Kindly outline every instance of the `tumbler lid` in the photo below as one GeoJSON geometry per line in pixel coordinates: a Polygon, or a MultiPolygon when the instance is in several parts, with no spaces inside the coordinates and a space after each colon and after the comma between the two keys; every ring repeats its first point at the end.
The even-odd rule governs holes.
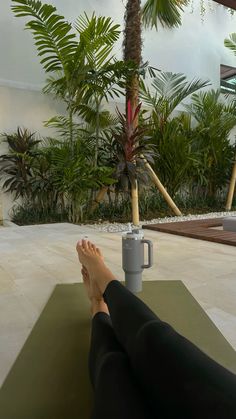
{"type": "Polygon", "coordinates": [[[123,234],[123,238],[125,239],[142,240],[144,236],[144,234],[142,230],[137,229],[133,229],[132,231],[127,232],[123,234]]]}

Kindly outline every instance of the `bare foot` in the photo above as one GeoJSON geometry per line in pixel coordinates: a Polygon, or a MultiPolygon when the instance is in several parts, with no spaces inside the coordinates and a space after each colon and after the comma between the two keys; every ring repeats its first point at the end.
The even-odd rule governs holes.
{"type": "Polygon", "coordinates": [[[78,254],[80,262],[87,270],[91,281],[95,283],[101,294],[103,294],[107,286],[111,281],[116,279],[115,277],[105,264],[103,257],[99,248],[97,248],[94,244],[89,241],[83,239],[83,240],[78,242],[76,247],[78,254]]]}
{"type": "Polygon", "coordinates": [[[90,279],[89,274],[87,270],[83,265],[81,271],[83,279],[83,280],[87,293],[91,303],[91,310],[92,316],[96,316],[94,315],[99,312],[104,312],[109,315],[109,311],[107,305],[104,300],[101,293],[100,292],[95,283],[94,285],[90,279]]]}
{"type": "Polygon", "coordinates": [[[91,300],[95,299],[98,300],[103,300],[103,296],[100,290],[95,282],[90,279],[88,271],[86,267],[84,266],[82,266],[81,272],[83,277],[83,281],[86,289],[87,290],[88,298],[91,300]]]}

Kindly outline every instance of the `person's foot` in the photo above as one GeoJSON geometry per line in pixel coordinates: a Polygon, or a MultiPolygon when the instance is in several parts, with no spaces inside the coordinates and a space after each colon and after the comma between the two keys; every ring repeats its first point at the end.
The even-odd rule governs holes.
{"type": "Polygon", "coordinates": [[[81,274],[82,274],[83,280],[88,296],[89,299],[92,300],[103,300],[103,296],[95,282],[91,280],[87,269],[84,265],[82,265],[81,274]]]}
{"type": "Polygon", "coordinates": [[[77,249],[79,259],[81,264],[86,268],[92,283],[96,284],[97,288],[100,292],[102,296],[107,286],[111,281],[116,279],[115,277],[105,264],[104,259],[101,252],[99,248],[97,248],[94,244],[89,241],[83,239],[77,243],[76,249],[77,249]]]}
{"type": "Polygon", "coordinates": [[[93,318],[97,312],[103,312],[109,315],[109,311],[107,305],[104,300],[96,284],[92,284],[94,283],[90,280],[89,274],[85,266],[82,266],[81,272],[82,274],[83,280],[87,293],[89,299],[91,303],[91,311],[93,318]]]}

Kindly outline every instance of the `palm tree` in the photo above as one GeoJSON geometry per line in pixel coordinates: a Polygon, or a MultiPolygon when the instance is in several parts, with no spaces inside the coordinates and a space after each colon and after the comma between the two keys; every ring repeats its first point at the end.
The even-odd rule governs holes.
{"type": "MultiPolygon", "coordinates": [[[[181,12],[184,6],[188,4],[189,0],[147,0],[142,10],[141,7],[141,0],[127,0],[126,8],[125,21],[124,54],[125,61],[133,60],[137,66],[140,67],[142,60],[142,39],[141,35],[142,31],[142,24],[146,27],[154,27],[157,29],[160,24],[165,27],[175,27],[181,25],[181,12]]],[[[137,72],[134,72],[130,80],[128,81],[126,97],[126,109],[129,101],[130,101],[132,109],[137,109],[139,98],[139,80],[137,72]]],[[[133,222],[135,225],[139,225],[138,190],[137,180],[132,185],[132,202],[133,222]]],[[[135,129],[138,123],[136,119],[133,129],[135,129]]]]}
{"type": "Polygon", "coordinates": [[[12,0],[12,9],[16,17],[28,17],[25,28],[32,32],[40,61],[48,77],[47,84],[44,89],[44,93],[52,93],[66,103],[68,112],[67,124],[69,131],[69,138],[72,146],[74,127],[73,115],[78,114],[86,120],[86,116],[91,118],[91,113],[96,114],[95,138],[96,142],[94,164],[97,166],[99,133],[99,122],[100,116],[104,118],[104,114],[101,110],[101,102],[118,96],[125,85],[125,75],[128,68],[123,61],[116,60],[112,54],[113,47],[120,35],[119,25],[113,23],[111,17],[96,17],[94,13],[90,18],[85,14],[79,17],[73,25],[67,22],[64,17],[59,15],[54,5],[44,4],[38,0],[12,0]]]}
{"type": "MultiPolygon", "coordinates": [[[[189,178],[189,174],[195,157],[191,149],[191,116],[183,112],[176,116],[174,113],[177,107],[182,104],[185,99],[210,83],[196,78],[189,82],[184,74],[176,74],[168,72],[161,72],[152,81],[151,90],[142,83],[140,95],[142,100],[149,108],[151,112],[150,119],[150,129],[149,134],[156,149],[157,156],[154,167],[156,172],[164,185],[172,196],[179,190],[182,185],[188,182],[189,178]]],[[[171,204],[167,201],[169,206],[171,204]]]]}
{"type": "Polygon", "coordinates": [[[202,191],[210,198],[216,198],[218,192],[227,184],[230,173],[230,168],[234,160],[234,146],[230,144],[229,134],[236,124],[235,107],[233,103],[229,104],[225,104],[221,99],[221,94],[220,90],[213,90],[193,94],[191,100],[191,104],[185,106],[188,112],[194,119],[197,124],[192,131],[192,149],[197,151],[199,155],[199,162],[197,166],[197,183],[200,183],[202,191]],[[199,179],[199,172],[201,175],[201,179],[199,179]]]}

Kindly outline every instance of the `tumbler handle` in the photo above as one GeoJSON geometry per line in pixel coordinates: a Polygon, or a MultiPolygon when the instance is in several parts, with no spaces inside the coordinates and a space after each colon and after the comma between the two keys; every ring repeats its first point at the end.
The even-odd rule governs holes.
{"type": "Polygon", "coordinates": [[[146,239],[143,239],[141,242],[148,245],[148,264],[146,264],[142,265],[143,270],[144,269],[149,268],[153,265],[153,245],[151,241],[146,239]]]}

